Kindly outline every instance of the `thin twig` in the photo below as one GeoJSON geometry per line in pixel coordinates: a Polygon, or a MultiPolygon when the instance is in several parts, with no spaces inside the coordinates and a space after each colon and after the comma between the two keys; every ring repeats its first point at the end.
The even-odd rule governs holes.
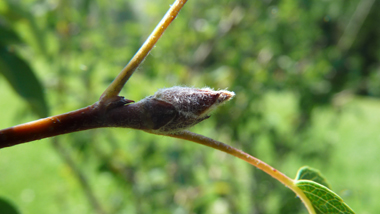
{"type": "Polygon", "coordinates": [[[300,188],[296,186],[293,180],[277,170],[264,162],[246,153],[233,147],[223,143],[201,135],[187,131],[182,131],[175,134],[169,134],[166,136],[187,140],[213,148],[227,153],[239,158],[253,165],[271,176],[282,183],[287,187],[293,191],[301,200],[304,204],[310,214],[315,214],[315,211],[310,201],[300,188]]]}
{"type": "Polygon", "coordinates": [[[152,50],[156,43],[173,20],[175,19],[179,12],[187,1],[188,0],[176,0],[160,22],[153,31],[138,51],[125,67],[122,70],[119,74],[103,93],[100,98],[100,103],[105,102],[111,98],[117,96],[120,92],[123,87],[133,73],[144,60],[151,50],[152,50]]]}

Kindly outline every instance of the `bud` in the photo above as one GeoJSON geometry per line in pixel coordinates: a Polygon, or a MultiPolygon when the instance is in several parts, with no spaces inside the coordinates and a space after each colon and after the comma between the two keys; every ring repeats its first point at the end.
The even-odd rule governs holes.
{"type": "Polygon", "coordinates": [[[215,91],[209,88],[205,88],[199,89],[187,87],[181,87],[177,86],[171,88],[161,89],[153,95],[142,100],[140,102],[144,103],[144,109],[148,110],[147,114],[150,115],[151,120],[150,122],[152,129],[146,131],[158,134],[173,133],[177,132],[190,127],[208,118],[209,118],[208,113],[221,104],[231,99],[235,95],[234,92],[223,90],[215,91]]]}

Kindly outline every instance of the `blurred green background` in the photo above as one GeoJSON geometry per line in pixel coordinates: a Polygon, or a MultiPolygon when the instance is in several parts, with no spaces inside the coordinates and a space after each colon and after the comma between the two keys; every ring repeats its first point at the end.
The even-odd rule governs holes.
{"type": "MultiPolygon", "coordinates": [[[[255,156],[272,165],[292,178],[299,168],[306,165],[319,169],[337,193],[359,214],[380,213],[380,135],[378,129],[380,125],[380,1],[372,0],[225,0],[213,1],[190,0],[142,65],[123,89],[122,95],[129,99],[139,100],[161,88],[179,85],[228,89],[236,93],[236,98],[214,112],[210,118],[190,130],[229,144],[255,156]]],[[[0,213],[116,213],[239,213],[246,214],[307,213],[291,191],[267,175],[239,159],[197,144],[132,130],[115,128],[93,130],[56,137],[0,150],[0,213]]],[[[134,54],[164,14],[174,0],[0,0],[0,74],[0,129],[48,116],[70,111],[95,103],[103,91],[134,54]]]]}

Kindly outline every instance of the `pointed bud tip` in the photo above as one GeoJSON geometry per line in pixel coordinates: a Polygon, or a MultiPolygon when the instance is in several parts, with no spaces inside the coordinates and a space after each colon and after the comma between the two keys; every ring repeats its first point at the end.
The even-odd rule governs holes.
{"type": "Polygon", "coordinates": [[[220,93],[220,95],[218,101],[221,103],[225,101],[229,101],[231,99],[235,96],[235,93],[230,91],[224,90],[218,90],[220,91],[216,91],[220,93]]]}

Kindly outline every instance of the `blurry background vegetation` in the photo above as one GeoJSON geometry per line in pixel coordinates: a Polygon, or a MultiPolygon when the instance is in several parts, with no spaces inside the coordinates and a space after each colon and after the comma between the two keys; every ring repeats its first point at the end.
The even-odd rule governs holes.
{"type": "MultiPolygon", "coordinates": [[[[211,118],[194,127],[193,131],[230,144],[267,162],[292,177],[301,166],[306,165],[320,169],[337,193],[359,214],[380,213],[380,155],[380,62],[380,2],[373,0],[209,0],[189,0],[177,19],[164,35],[143,65],[132,77],[121,93],[129,99],[138,100],[154,93],[157,89],[177,85],[229,89],[237,94],[233,100],[216,111],[211,118]]],[[[126,129],[99,129],[65,135],[0,150],[0,213],[15,213],[9,205],[26,214],[43,213],[268,213],[306,213],[292,192],[270,177],[242,161],[218,151],[188,142],[126,129]]],[[[0,102],[0,129],[51,115],[58,114],[84,107],[97,101],[102,92],[134,54],[174,0],[0,0],[0,102]]]]}

